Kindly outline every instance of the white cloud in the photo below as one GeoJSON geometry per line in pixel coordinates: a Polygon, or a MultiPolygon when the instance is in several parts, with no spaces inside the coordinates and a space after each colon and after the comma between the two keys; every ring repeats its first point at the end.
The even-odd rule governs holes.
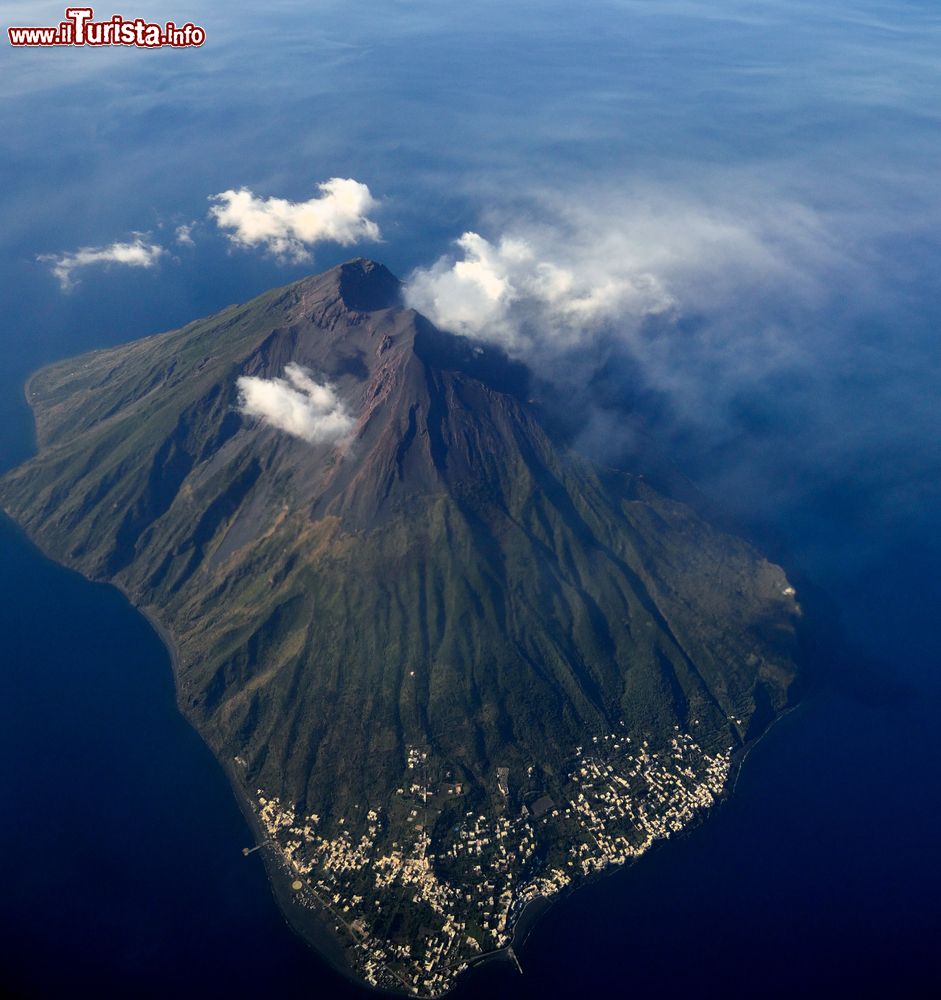
{"type": "Polygon", "coordinates": [[[178,225],[175,231],[176,242],[182,245],[191,246],[195,244],[191,234],[195,223],[178,225]]]}
{"type": "Polygon", "coordinates": [[[285,378],[264,379],[250,376],[240,377],[237,381],[240,411],[245,415],[259,418],[274,427],[312,443],[328,442],[337,443],[348,437],[355,423],[330,383],[317,383],[305,368],[293,362],[284,367],[285,378]]]}
{"type": "Polygon", "coordinates": [[[210,197],[215,203],[209,213],[232,242],[246,248],[261,246],[277,256],[302,261],[309,258],[308,248],[319,242],[328,241],[349,245],[361,240],[380,240],[379,226],[367,216],[377,205],[367,185],[350,178],[333,178],[317,186],[322,195],[303,202],[293,202],[279,198],[258,199],[249,189],[228,190],[210,197]]]}
{"type": "Polygon", "coordinates": [[[673,305],[673,300],[656,276],[641,267],[622,266],[623,262],[610,261],[600,268],[589,253],[553,256],[552,238],[547,246],[529,235],[505,235],[493,243],[474,232],[465,232],[456,242],[461,258],[443,257],[430,268],[415,271],[406,288],[407,303],[441,326],[473,337],[498,342],[515,353],[527,354],[535,339],[550,340],[565,347],[589,334],[594,326],[624,316],[639,316],[662,313],[673,305]]]}
{"type": "Polygon", "coordinates": [[[73,252],[59,255],[39,255],[38,260],[51,263],[53,273],[59,281],[61,288],[66,291],[74,287],[76,283],[72,273],[78,269],[94,265],[115,263],[133,267],[151,268],[165,252],[164,248],[158,245],[147,243],[138,235],[132,242],[117,242],[105,247],[85,247],[73,252]]]}
{"type": "MultiPolygon", "coordinates": [[[[581,198],[546,197],[538,208],[544,221],[536,225],[531,216],[495,222],[502,234],[491,240],[467,231],[456,242],[456,251],[412,273],[405,287],[406,302],[441,327],[499,345],[531,362],[566,353],[612,335],[628,343],[650,317],[675,318],[709,314],[761,301],[768,292],[807,302],[821,293],[815,267],[832,254],[832,244],[816,216],[799,205],[762,202],[760,196],[736,206],[724,198],[712,204],[663,191],[624,196],[598,193],[581,198]]],[[[738,321],[745,325],[750,319],[739,312],[738,321]]]]}

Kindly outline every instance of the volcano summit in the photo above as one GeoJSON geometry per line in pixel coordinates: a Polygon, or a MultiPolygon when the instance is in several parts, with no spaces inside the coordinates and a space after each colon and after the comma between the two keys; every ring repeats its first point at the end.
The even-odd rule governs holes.
{"type": "Polygon", "coordinates": [[[261,840],[278,897],[294,925],[312,941],[328,926],[350,967],[368,983],[424,996],[443,994],[466,967],[507,947],[524,904],[642,854],[653,842],[682,830],[725,793],[741,752],[788,704],[794,679],[796,599],[782,571],[743,542],[710,528],[691,508],[660,495],[640,476],[596,467],[549,437],[528,401],[529,373],[497,351],[446,333],[400,303],[399,281],[380,265],[360,258],[176,330],[46,367],[31,378],[26,391],[36,419],[39,454],[0,480],[1,503],[46,553],[91,578],[116,584],[158,625],[172,649],[179,706],[222,762],[261,840]]]}

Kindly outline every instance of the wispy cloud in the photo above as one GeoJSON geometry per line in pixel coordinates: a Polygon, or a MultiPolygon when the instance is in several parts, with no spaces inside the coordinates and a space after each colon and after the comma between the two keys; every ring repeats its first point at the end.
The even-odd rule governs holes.
{"type": "Polygon", "coordinates": [[[104,247],[85,247],[73,252],[56,255],[41,255],[36,259],[52,264],[52,270],[64,292],[72,289],[78,283],[73,273],[77,270],[95,265],[119,264],[132,267],[151,268],[165,252],[164,248],[156,244],[147,243],[140,235],[129,242],[116,242],[104,247]]]}
{"type": "Polygon", "coordinates": [[[178,225],[175,231],[175,238],[176,242],[182,245],[189,246],[195,245],[192,236],[192,231],[194,227],[194,223],[178,225]]]}
{"type": "Polygon", "coordinates": [[[270,425],[311,443],[339,443],[348,437],[355,423],[339,398],[334,387],[327,382],[317,382],[309,371],[294,362],[285,367],[284,378],[265,379],[251,376],[240,377],[237,382],[239,393],[239,409],[245,415],[258,418],[270,425]]]}
{"type": "Polygon", "coordinates": [[[367,216],[378,206],[367,185],[350,178],[333,178],[317,186],[321,195],[302,202],[293,202],[280,198],[258,198],[250,189],[228,190],[212,196],[211,216],[234,244],[245,248],[262,247],[274,255],[297,261],[309,259],[309,247],[327,240],[347,246],[362,240],[373,241],[381,239],[378,225],[367,216]]]}
{"type": "Polygon", "coordinates": [[[438,325],[477,339],[499,343],[513,354],[534,364],[612,336],[629,342],[652,316],[676,320],[754,302],[770,291],[804,303],[820,296],[820,282],[815,272],[822,259],[837,256],[823,224],[811,211],[798,204],[771,203],[758,197],[738,205],[689,199],[676,192],[649,191],[629,196],[607,192],[580,197],[545,197],[537,213],[493,222],[498,234],[490,238],[468,231],[455,241],[455,251],[412,273],[406,285],[406,301],[438,325]]]}

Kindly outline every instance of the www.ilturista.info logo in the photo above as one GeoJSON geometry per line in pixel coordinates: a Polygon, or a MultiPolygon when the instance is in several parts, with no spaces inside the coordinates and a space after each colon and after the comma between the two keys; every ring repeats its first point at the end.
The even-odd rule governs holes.
{"type": "Polygon", "coordinates": [[[10,45],[23,47],[78,46],[129,46],[146,48],[173,47],[183,48],[201,46],[205,41],[207,32],[201,27],[189,22],[179,27],[172,20],[161,24],[147,22],[140,18],[130,20],[116,14],[106,21],[95,21],[93,7],[70,7],[65,9],[64,20],[56,26],[11,27],[7,28],[10,45]]]}

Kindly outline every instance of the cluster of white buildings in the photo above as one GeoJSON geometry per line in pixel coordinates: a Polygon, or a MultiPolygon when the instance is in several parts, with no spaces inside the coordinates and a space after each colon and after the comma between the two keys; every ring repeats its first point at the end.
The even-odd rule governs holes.
{"type": "MultiPolygon", "coordinates": [[[[491,815],[472,809],[432,845],[437,796],[454,802],[453,786],[429,787],[424,774],[428,751],[407,749],[406,780],[396,793],[416,805],[393,824],[379,806],[337,820],[329,836],[316,813],[299,819],[295,809],[258,790],[258,815],[289,871],[300,903],[323,906],[349,935],[363,975],[369,983],[431,997],[445,993],[471,960],[509,945],[513,924],[526,902],[554,894],[585,875],[639,857],[654,842],[685,828],[698,812],[712,805],[728,783],[732,751],[706,755],[690,735],[676,731],[669,745],[654,752],[645,740],[636,745],[623,733],[594,737],[589,747],[577,747],[568,779],[536,813],[509,817],[502,801],[491,815]],[[403,913],[408,927],[421,929],[408,940],[400,931],[403,913]]],[[[505,800],[506,772],[502,768],[500,794],[505,800]]]]}

